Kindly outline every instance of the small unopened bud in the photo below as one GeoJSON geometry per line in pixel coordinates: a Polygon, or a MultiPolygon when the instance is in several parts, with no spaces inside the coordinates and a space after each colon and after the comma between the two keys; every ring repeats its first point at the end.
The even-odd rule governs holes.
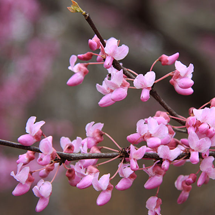
{"type": "Polygon", "coordinates": [[[164,54],[160,56],[158,60],[160,61],[162,65],[170,65],[174,63],[178,58],[179,57],[179,53],[178,52],[170,56],[168,56],[164,54]]]}
{"type": "Polygon", "coordinates": [[[211,107],[215,107],[215,98],[214,98],[212,100],[211,98],[210,104],[211,102],[211,107]]]}
{"type": "Polygon", "coordinates": [[[93,38],[88,40],[88,44],[90,49],[93,51],[94,51],[100,48],[101,45],[100,42],[99,38],[98,38],[96,34],[93,38]]]}
{"type": "Polygon", "coordinates": [[[76,57],[78,57],[78,59],[85,61],[91,60],[91,59],[93,55],[93,53],[92,52],[88,52],[84,54],[80,54],[76,57]]]}

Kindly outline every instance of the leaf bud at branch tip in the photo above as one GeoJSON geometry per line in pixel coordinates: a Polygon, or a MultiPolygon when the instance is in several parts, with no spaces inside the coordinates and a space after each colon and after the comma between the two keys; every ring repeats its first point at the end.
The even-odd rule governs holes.
{"type": "Polygon", "coordinates": [[[82,13],[83,15],[84,12],[75,1],[71,0],[72,1],[72,5],[69,7],[67,7],[68,10],[73,13],[77,13],[75,12],[82,13]]]}

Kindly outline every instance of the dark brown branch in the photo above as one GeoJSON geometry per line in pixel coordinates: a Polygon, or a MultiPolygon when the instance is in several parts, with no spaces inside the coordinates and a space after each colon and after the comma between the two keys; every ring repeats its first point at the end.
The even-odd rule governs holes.
{"type": "MultiPolygon", "coordinates": [[[[179,118],[179,116],[166,102],[161,98],[157,92],[158,91],[156,91],[152,88],[150,92],[150,95],[153,96],[154,99],[159,102],[159,103],[164,109],[168,111],[168,113],[172,116],[178,117],[179,118]]],[[[180,124],[185,125],[185,122],[179,119],[174,119],[175,120],[180,123],[180,124]]]]}
{"type": "MultiPolygon", "coordinates": [[[[62,163],[66,160],[70,161],[74,161],[86,159],[103,159],[114,158],[120,155],[119,157],[120,159],[123,158],[129,157],[129,154],[123,149],[121,152],[117,153],[118,152],[104,153],[82,153],[74,153],[70,154],[57,151],[57,153],[61,159],[57,159],[55,160],[62,163]]],[[[32,151],[36,152],[41,153],[40,149],[38,147],[30,146],[24,146],[18,143],[13,142],[5,140],[0,139],[0,145],[2,145],[15,148],[32,151]]],[[[158,154],[154,153],[145,153],[143,159],[160,160],[162,161],[162,158],[159,157],[158,154]]],[[[185,159],[189,159],[190,155],[190,153],[181,153],[175,160],[185,159]]],[[[215,157],[215,152],[213,151],[209,153],[209,155],[215,157]]],[[[200,154],[200,158],[202,158],[201,153],[200,154]]]]}
{"type": "MultiPolygon", "coordinates": [[[[109,158],[113,158],[119,155],[120,154],[116,152],[108,153],[85,153],[87,154],[76,153],[68,154],[70,153],[65,153],[57,151],[57,154],[62,158],[60,159],[72,161],[86,159],[96,159],[109,158]]],[[[13,142],[5,140],[0,139],[0,145],[8,146],[11,147],[26,150],[32,151],[40,153],[42,153],[38,147],[30,146],[25,146],[18,143],[13,142]]]]}
{"type": "Polygon", "coordinates": [[[100,41],[105,48],[105,46],[106,44],[104,40],[96,27],[89,14],[85,12],[81,14],[85,17],[85,18],[88,23],[94,32],[100,40],[100,41]]]}
{"type": "MultiPolygon", "coordinates": [[[[58,162],[64,162],[65,160],[74,161],[85,159],[95,159],[114,158],[118,156],[120,154],[119,158],[128,157],[130,156],[122,150],[121,152],[117,153],[118,152],[104,153],[81,153],[74,153],[70,154],[57,151],[57,153],[60,157],[61,159],[62,160],[58,162]]],[[[2,145],[20,149],[32,151],[36,152],[41,153],[40,149],[38,147],[30,146],[24,146],[18,143],[13,142],[5,140],[0,139],[0,145],[2,145]]],[[[144,157],[142,158],[157,160],[161,160],[157,154],[155,153],[145,153],[144,157]]]]}

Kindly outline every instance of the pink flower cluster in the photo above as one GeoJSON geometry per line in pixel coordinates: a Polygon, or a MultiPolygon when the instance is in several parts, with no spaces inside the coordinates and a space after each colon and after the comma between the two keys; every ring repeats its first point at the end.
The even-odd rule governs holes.
{"type": "MultiPolygon", "coordinates": [[[[199,172],[188,175],[180,175],[175,182],[175,187],[181,191],[177,202],[181,204],[187,200],[193,184],[197,181],[197,187],[207,183],[211,179],[215,179],[214,157],[210,155],[211,147],[215,147],[215,124],[214,120],[215,110],[215,99],[212,99],[210,108],[198,109],[192,109],[190,116],[186,119],[181,117],[180,120],[185,120],[188,137],[180,140],[175,138],[175,126],[170,125],[170,117],[167,113],[159,111],[154,116],[138,120],[136,127],[136,132],[126,137],[131,144],[126,148],[122,149],[109,135],[102,131],[104,124],[91,122],[85,126],[86,135],[84,139],[77,137],[73,140],[67,137],[61,137],[59,142],[63,152],[68,154],[77,153],[81,155],[94,153],[101,154],[103,148],[119,152],[117,157],[99,164],[97,158],[73,161],[62,159],[53,146],[53,136],[45,136],[41,128],[46,123],[42,121],[36,122],[36,116],[30,117],[26,124],[26,133],[18,138],[18,142],[25,146],[31,146],[38,142],[40,152],[37,157],[35,152],[29,151],[19,156],[17,162],[17,172],[12,171],[11,175],[18,183],[12,193],[16,196],[22,195],[29,191],[36,178],[36,172],[40,178],[32,189],[35,196],[39,198],[36,208],[37,213],[44,210],[48,204],[52,191],[53,182],[60,168],[64,168],[70,185],[82,189],[92,186],[95,190],[100,192],[97,201],[97,205],[103,205],[110,201],[114,187],[111,180],[118,174],[120,179],[115,188],[119,190],[125,190],[130,188],[137,177],[137,171],[143,171],[148,175],[148,179],[143,186],[147,189],[157,188],[156,194],[147,200],[146,205],[149,214],[160,214],[162,200],[158,198],[159,188],[162,183],[163,179],[171,164],[178,166],[182,165],[187,161],[196,164],[200,163],[199,172]],[[97,167],[120,157],[121,159],[116,172],[112,177],[110,173],[102,175],[97,167]],[[105,135],[110,138],[120,150],[112,149],[101,145],[105,135]],[[140,165],[140,161],[144,161],[149,155],[156,155],[154,163],[150,166],[140,165]],[[41,167],[38,169],[34,169],[28,165],[33,162],[41,167]],[[184,153],[185,157],[178,160],[180,155],[184,153]],[[54,177],[50,181],[49,178],[53,173],[54,177]],[[139,143],[145,143],[138,148],[139,143]],[[196,177],[200,171],[200,177],[196,177]]],[[[125,58],[129,51],[128,45],[120,45],[120,41],[112,37],[102,43],[96,35],[87,42],[91,51],[83,54],[71,56],[69,69],[74,73],[66,83],[70,86],[80,85],[89,72],[88,67],[93,64],[102,64],[107,71],[107,75],[101,84],[96,84],[97,89],[103,96],[98,104],[102,107],[109,106],[126,98],[129,88],[142,90],[140,98],[144,103],[149,100],[151,91],[155,84],[165,78],[171,76],[170,84],[174,86],[177,93],[184,95],[189,95],[193,93],[193,84],[192,75],[194,67],[191,63],[188,67],[178,61],[179,53],[168,56],[163,54],[153,63],[149,71],[139,75],[132,70],[124,68],[121,63],[121,68],[116,69],[116,62],[125,58]],[[158,60],[163,66],[175,64],[175,70],[157,80],[156,74],[152,69],[158,60]],[[77,60],[90,61],[95,55],[97,62],[77,63],[77,60]],[[133,83],[131,87],[129,81],[133,83]]],[[[29,42],[24,56],[18,56],[14,63],[17,76],[10,75],[1,87],[0,92],[2,103],[0,109],[6,109],[17,100],[22,106],[32,99],[36,91],[38,91],[46,76],[54,55],[57,49],[56,44],[51,41],[43,41],[36,38],[29,42]],[[26,92],[23,98],[22,90],[26,92]],[[28,70],[28,77],[24,76],[28,70]]],[[[9,1],[3,0],[0,4],[0,13],[1,39],[0,44],[3,49],[7,46],[7,42],[17,33],[14,29],[14,22],[16,25],[16,13],[13,12],[14,8],[22,8],[25,4],[24,14],[31,22],[35,21],[39,13],[39,5],[33,0],[18,0],[13,4],[9,1]],[[9,14],[9,19],[5,18],[9,14]]],[[[77,3],[72,1],[74,7],[78,7],[77,3]]]]}
{"type": "MultiPolygon", "coordinates": [[[[45,122],[44,121],[36,122],[36,117],[32,116],[28,120],[26,124],[26,132],[29,134],[25,134],[19,137],[18,140],[22,145],[30,146],[36,142],[40,141],[39,148],[41,152],[36,160],[35,152],[28,151],[27,153],[20,155],[17,161],[17,173],[11,172],[11,175],[19,182],[12,194],[16,196],[22,195],[29,191],[31,186],[35,179],[34,174],[39,171],[39,176],[41,179],[33,189],[34,194],[39,198],[36,208],[37,213],[38,212],[42,211],[48,204],[50,196],[52,192],[52,183],[55,177],[51,181],[45,180],[53,171],[57,172],[60,167],[58,163],[60,158],[53,147],[52,141],[53,141],[52,136],[45,137],[41,129],[45,122]],[[30,170],[28,164],[33,161],[36,161],[42,167],[38,170],[30,170]]],[[[84,160],[81,160],[75,163],[67,161],[63,165],[66,170],[66,175],[71,186],[75,186],[80,189],[86,188],[92,185],[96,190],[101,192],[97,200],[97,205],[104,205],[110,200],[113,186],[110,182],[110,174],[102,175],[99,180],[99,171],[96,166],[98,159],[88,159],[84,160]]],[[[103,124],[91,122],[86,125],[86,138],[82,140],[82,138],[78,137],[72,141],[67,137],[61,137],[60,143],[64,153],[101,153],[100,148],[96,145],[103,141],[103,131],[102,133],[103,124]]],[[[126,175],[125,178],[130,177],[126,175]]]]}
{"type": "MultiPolygon", "coordinates": [[[[189,151],[190,155],[189,161],[194,164],[200,163],[199,153],[201,153],[202,159],[200,165],[201,174],[197,180],[197,173],[192,173],[188,176],[180,175],[175,183],[176,188],[181,191],[180,195],[177,202],[180,204],[186,201],[192,188],[192,185],[197,181],[197,186],[208,183],[209,179],[215,179],[215,169],[213,163],[215,157],[209,156],[210,149],[215,146],[215,122],[214,124],[215,107],[211,106],[210,108],[198,109],[191,108],[191,116],[186,119],[186,126],[188,133],[188,138],[179,140],[174,138],[175,133],[169,124],[170,118],[166,113],[158,111],[154,117],[150,117],[146,119],[140,119],[137,123],[136,133],[127,136],[127,140],[131,143],[135,145],[144,141],[146,142],[147,146],[142,146],[138,149],[135,149],[131,144],[130,149],[130,166],[133,171],[139,170],[140,169],[137,163],[137,160],[141,159],[146,152],[149,153],[156,152],[158,156],[162,159],[163,162],[157,161],[150,167],[146,167],[143,163],[143,170],[150,176],[144,186],[147,189],[153,189],[159,187],[163,181],[163,177],[169,168],[170,164],[177,166],[183,165],[186,160],[175,160],[181,153],[189,151]]],[[[149,210],[149,214],[160,214],[160,209],[161,199],[157,203],[158,197],[151,197],[151,199],[147,201],[146,206],[149,210]],[[150,206],[151,203],[154,207],[150,206]]],[[[212,105],[213,100],[211,100],[212,105]]]]}
{"type": "MultiPolygon", "coordinates": [[[[213,119],[215,113],[215,109],[212,105],[210,108],[206,108],[200,109],[191,108],[190,113],[191,111],[191,116],[186,119],[186,126],[188,133],[188,138],[179,140],[181,144],[180,146],[181,150],[185,151],[189,150],[190,154],[189,161],[193,164],[198,164],[200,161],[200,169],[201,173],[197,181],[197,186],[201,186],[208,183],[210,179],[215,179],[215,169],[213,163],[214,159],[215,158],[209,155],[210,149],[215,146],[215,124],[213,119]],[[202,157],[201,162],[199,156],[201,152],[202,157]]],[[[192,184],[196,183],[197,174],[192,173],[189,175],[180,175],[177,179],[175,183],[176,188],[182,191],[177,201],[179,205],[180,204],[186,201],[192,188],[192,184]]],[[[178,164],[180,165],[180,161],[178,164]]]]}
{"type": "MultiPolygon", "coordinates": [[[[108,74],[101,85],[97,84],[96,87],[98,91],[104,95],[102,99],[98,102],[99,106],[104,107],[109,106],[113,104],[117,101],[123,100],[127,95],[128,88],[142,89],[140,98],[143,102],[147,101],[150,97],[150,91],[154,85],[156,76],[155,72],[151,70],[144,75],[133,72],[137,77],[133,79],[128,79],[126,75],[123,74],[123,69],[118,70],[113,67],[113,60],[121,60],[127,56],[129,49],[125,44],[119,46],[119,41],[112,37],[107,40],[104,48],[104,46],[96,35],[88,41],[89,46],[92,51],[100,50],[99,53],[88,52],[77,56],[73,55],[70,58],[70,66],[67,68],[75,73],[68,81],[67,85],[71,86],[75,86],[80,84],[83,82],[84,78],[90,71],[86,68],[91,64],[103,64],[104,68],[108,69],[108,74]],[[92,59],[93,55],[97,55],[97,62],[83,63],[79,63],[75,64],[77,58],[81,60],[88,61],[92,59]],[[128,80],[133,81],[134,87],[130,87],[128,80]]],[[[161,55],[153,65],[158,61],[160,61],[162,65],[170,65],[175,63],[176,70],[171,73],[172,78],[170,82],[178,93],[184,95],[188,95],[192,94],[193,90],[191,88],[194,82],[191,79],[192,77],[193,67],[192,63],[188,68],[179,61],[177,61],[180,53],[176,53],[170,56],[165,55],[161,55]]],[[[163,78],[159,79],[162,80],[163,78]]]]}
{"type": "MultiPolygon", "coordinates": [[[[52,185],[55,177],[50,181],[46,179],[50,174],[55,171],[56,175],[60,167],[58,162],[61,160],[53,146],[52,142],[53,140],[52,136],[45,136],[41,129],[45,122],[43,121],[35,122],[37,117],[31,116],[26,123],[26,130],[27,134],[22,135],[17,139],[20,143],[26,146],[29,146],[39,141],[39,148],[41,152],[36,160],[35,152],[28,152],[19,156],[16,175],[12,170],[11,175],[19,182],[12,194],[16,196],[22,195],[29,191],[35,179],[34,175],[37,171],[41,180],[38,181],[37,185],[33,187],[33,192],[39,199],[35,210],[40,213],[48,204],[52,191],[52,185]],[[35,161],[42,167],[37,170],[31,170],[28,163],[35,161]]],[[[158,112],[155,117],[146,119],[144,123],[139,125],[138,129],[142,129],[140,126],[147,127],[146,132],[142,135],[141,140],[145,138],[149,140],[151,138],[157,140],[155,145],[151,148],[144,145],[139,148],[132,145],[127,149],[128,156],[124,161],[119,164],[117,172],[121,178],[115,187],[117,190],[125,190],[130,188],[137,176],[135,172],[140,169],[139,167],[138,160],[142,160],[146,152],[158,152],[161,158],[168,163],[172,161],[178,156],[177,147],[169,149],[174,134],[169,128],[167,124],[169,120],[168,115],[162,112],[158,112]],[[159,130],[164,130],[168,138],[162,138],[159,133],[159,130]],[[159,138],[160,144],[157,143],[159,138]],[[162,148],[163,147],[167,147],[168,149],[162,148]]],[[[76,162],[73,162],[66,160],[62,166],[66,169],[66,175],[71,186],[74,186],[80,189],[84,189],[93,186],[96,191],[100,191],[97,201],[97,205],[105,205],[111,198],[113,187],[111,181],[116,174],[111,178],[109,173],[101,176],[97,165],[98,159],[84,159],[76,162]]],[[[60,142],[63,152],[68,153],[101,153],[101,147],[97,145],[102,142],[105,134],[102,130],[104,124],[91,122],[86,125],[86,139],[79,137],[72,141],[67,137],[61,137],[60,142]]],[[[149,175],[149,179],[144,185],[146,189],[152,189],[160,186],[163,180],[163,177],[168,169],[167,164],[163,165],[157,162],[153,166],[149,167],[143,166],[143,170],[149,175]]],[[[160,199],[158,204],[155,198],[151,203],[147,203],[147,207],[155,211],[159,210],[160,199]]],[[[138,133],[135,137],[139,139],[138,133]]]]}
{"type": "MultiPolygon", "coordinates": [[[[125,190],[130,188],[137,176],[136,172],[140,170],[148,174],[148,179],[143,186],[147,189],[152,189],[157,188],[156,194],[147,200],[146,205],[149,214],[160,214],[160,207],[162,200],[158,198],[159,188],[163,181],[164,176],[169,169],[170,165],[180,166],[185,163],[185,159],[177,160],[180,154],[185,153],[190,153],[189,161],[193,164],[199,163],[201,157],[200,169],[201,173],[197,181],[198,186],[208,183],[209,179],[215,179],[215,169],[213,164],[214,158],[209,154],[211,147],[215,146],[215,124],[213,119],[215,114],[214,100],[211,100],[211,107],[197,110],[193,108],[190,116],[186,119],[181,117],[180,120],[186,121],[185,127],[189,136],[180,140],[175,138],[174,126],[170,125],[170,115],[164,112],[158,111],[154,116],[139,120],[136,125],[136,132],[127,136],[127,140],[131,143],[129,147],[122,149],[109,135],[102,131],[104,125],[101,123],[90,122],[85,126],[86,136],[83,140],[80,136],[71,141],[68,137],[60,137],[60,144],[64,153],[73,153],[86,154],[95,153],[100,154],[103,148],[119,152],[119,155],[115,159],[124,155],[114,175],[107,174],[101,175],[98,166],[108,162],[99,163],[97,158],[74,161],[65,160],[60,157],[53,146],[53,136],[46,137],[41,128],[44,125],[45,121],[35,122],[37,117],[30,117],[27,122],[26,127],[26,133],[18,138],[18,142],[25,146],[30,146],[39,141],[39,148],[41,152],[37,158],[35,153],[29,151],[24,154],[19,156],[16,175],[12,170],[11,175],[19,182],[14,190],[13,195],[21,195],[27,193],[35,179],[34,175],[37,171],[40,178],[36,186],[33,187],[33,192],[39,199],[36,207],[36,211],[41,211],[48,205],[49,199],[52,193],[52,184],[60,168],[65,168],[69,184],[83,190],[91,186],[100,193],[97,199],[97,205],[103,205],[110,201],[113,188],[112,180],[117,174],[121,177],[115,188],[119,190],[125,190]],[[104,139],[104,135],[112,140],[120,150],[116,150],[99,145],[104,139]],[[157,155],[154,163],[150,166],[140,165],[140,161],[146,160],[148,155],[157,155]],[[34,161],[42,167],[37,170],[31,170],[28,164],[34,161]],[[47,180],[50,174],[56,172],[51,181],[47,180]],[[136,144],[145,143],[138,148],[136,144]]],[[[81,84],[88,73],[89,73],[88,66],[92,64],[102,64],[108,73],[101,85],[96,85],[97,90],[105,96],[99,101],[99,106],[104,107],[114,104],[115,102],[123,100],[127,96],[128,88],[142,89],[140,99],[145,102],[150,98],[150,93],[155,83],[169,76],[172,77],[170,82],[178,93],[184,95],[189,95],[193,93],[192,87],[194,82],[192,81],[193,65],[191,64],[187,67],[178,61],[179,53],[176,53],[170,56],[162,55],[153,63],[150,70],[144,74],[138,74],[131,70],[126,69],[135,76],[135,78],[127,77],[124,73],[125,67],[118,70],[113,66],[115,60],[122,60],[127,56],[129,49],[125,44],[119,46],[119,41],[112,37],[106,41],[104,47],[96,35],[88,41],[89,47],[93,52],[89,52],[77,56],[73,54],[70,58],[70,66],[67,68],[75,73],[71,76],[66,85],[73,86],[81,84]],[[170,65],[175,64],[175,70],[155,81],[156,75],[152,69],[154,64],[159,61],[164,65],[170,65]],[[91,60],[94,55],[97,56],[96,62],[80,63],[76,63],[77,59],[87,61],[91,60]],[[131,87],[129,81],[133,82],[134,87],[131,87]],[[98,53],[93,53],[98,49],[98,53]]],[[[180,175],[175,183],[176,188],[181,191],[178,202],[180,204],[186,201],[192,188],[192,184],[196,183],[197,173],[192,173],[186,176],[180,175]]]]}
{"type": "Polygon", "coordinates": [[[199,152],[203,154],[206,158],[209,154],[209,150],[210,148],[215,146],[215,124],[213,119],[214,117],[215,111],[215,107],[210,107],[212,108],[196,109],[192,109],[192,113],[190,117],[187,119],[186,124],[187,129],[188,133],[188,139],[183,139],[182,141],[187,145],[190,147],[191,158],[190,159],[191,163],[195,164],[199,162],[199,152]]]}
{"type": "MultiPolygon", "coordinates": [[[[214,157],[208,155],[211,147],[214,147],[215,131],[215,124],[213,118],[215,111],[215,107],[211,106],[210,108],[197,109],[191,108],[191,116],[186,119],[186,126],[188,133],[188,137],[180,140],[174,138],[175,134],[173,127],[169,124],[170,118],[168,114],[160,111],[156,112],[155,116],[139,120],[137,124],[136,132],[126,137],[131,144],[128,148],[119,150],[124,150],[127,155],[119,164],[116,173],[111,177],[109,173],[100,176],[100,172],[97,165],[98,159],[85,159],[75,162],[61,160],[52,144],[52,136],[45,137],[41,129],[45,121],[35,122],[37,118],[33,116],[29,118],[26,124],[26,134],[19,137],[18,141],[25,146],[29,146],[40,140],[39,147],[41,152],[36,160],[35,152],[28,152],[19,156],[16,175],[12,170],[11,175],[19,182],[12,194],[16,196],[22,195],[29,191],[31,186],[35,179],[34,174],[39,171],[39,176],[41,179],[33,189],[34,194],[39,198],[36,211],[42,211],[48,204],[50,196],[52,192],[52,184],[55,177],[50,181],[48,180],[44,181],[54,170],[57,173],[60,167],[59,162],[63,162],[63,166],[66,170],[66,175],[70,185],[78,188],[83,189],[93,186],[96,191],[100,191],[97,201],[97,205],[104,205],[110,200],[114,186],[111,181],[118,173],[121,178],[114,188],[120,190],[125,190],[130,188],[137,176],[135,171],[142,170],[147,173],[149,177],[143,186],[147,189],[159,188],[163,181],[164,176],[168,170],[171,164],[178,166],[184,164],[184,160],[175,160],[181,153],[190,151],[191,157],[187,160],[196,165],[200,160],[199,153],[201,153],[202,159],[200,165],[201,174],[197,180],[197,173],[192,173],[189,175],[180,175],[177,179],[175,183],[176,188],[181,191],[177,202],[180,204],[186,201],[192,188],[192,185],[197,181],[197,186],[208,183],[209,179],[215,179],[214,157]],[[144,163],[141,169],[139,166],[139,161],[144,159],[146,154],[156,153],[160,158],[151,166],[146,167],[144,163]],[[28,164],[33,161],[43,167],[38,170],[30,170],[28,164]],[[147,143],[138,148],[134,146],[142,142],[147,143]]],[[[60,144],[64,153],[101,153],[102,146],[99,145],[104,139],[104,135],[108,136],[102,129],[104,124],[91,122],[86,125],[86,138],[77,137],[73,142],[67,137],[61,137],[60,144]]],[[[157,197],[158,191],[156,195],[149,198],[145,204],[148,209],[150,214],[160,214],[161,199],[157,197]]]]}
{"type": "MultiPolygon", "coordinates": [[[[170,120],[169,116],[166,113],[158,111],[154,117],[150,117],[146,119],[142,119],[137,122],[137,127],[136,129],[137,133],[132,134],[126,137],[128,141],[133,144],[137,144],[143,141],[146,141],[147,146],[143,146],[138,149],[137,152],[140,151],[141,155],[135,160],[142,159],[145,152],[151,153],[156,152],[159,156],[159,157],[163,159],[162,163],[156,162],[150,167],[146,167],[143,163],[143,170],[149,175],[149,179],[147,181],[144,186],[147,189],[153,189],[160,186],[163,181],[163,177],[168,169],[173,160],[177,158],[182,151],[180,147],[176,142],[178,142],[174,138],[175,133],[172,128],[168,123],[170,120]]],[[[138,163],[134,164],[134,162],[131,158],[133,158],[133,151],[134,145],[130,145],[130,163],[132,170],[138,170],[139,168],[138,163]]]]}
{"type": "Polygon", "coordinates": [[[99,106],[104,107],[109,106],[113,104],[117,101],[123,100],[127,95],[127,91],[130,84],[126,80],[122,70],[119,71],[112,66],[112,64],[114,59],[119,60],[123,59],[127,55],[129,50],[127,46],[123,44],[123,45],[119,46],[117,40],[113,37],[107,40],[105,48],[101,43],[98,37],[96,35],[91,39],[90,39],[88,43],[91,50],[94,51],[98,49],[100,50],[99,55],[92,52],[88,52],[77,56],[73,55],[70,58],[70,65],[68,68],[76,73],[68,80],[67,85],[72,86],[80,85],[83,81],[85,76],[87,75],[89,71],[86,67],[90,64],[102,63],[109,73],[101,85],[97,84],[96,89],[105,96],[99,101],[99,106]],[[75,65],[77,58],[81,60],[89,60],[94,56],[92,55],[97,55],[97,62],[92,63],[79,63],[75,65]]]}

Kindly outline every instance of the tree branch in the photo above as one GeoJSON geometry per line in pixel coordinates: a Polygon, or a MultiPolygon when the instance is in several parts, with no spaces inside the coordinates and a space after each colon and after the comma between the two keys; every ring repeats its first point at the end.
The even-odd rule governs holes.
{"type": "MultiPolygon", "coordinates": [[[[86,159],[101,159],[114,158],[120,155],[119,158],[128,158],[129,156],[125,149],[121,149],[123,150],[118,153],[117,152],[105,153],[70,153],[72,154],[57,151],[57,153],[61,159],[57,159],[55,160],[61,163],[65,162],[65,160],[72,161],[76,161],[86,159]]],[[[24,150],[34,151],[35,152],[42,153],[38,147],[30,146],[24,146],[18,143],[17,143],[10,141],[0,139],[0,145],[16,148],[24,150]]],[[[158,154],[154,153],[145,153],[145,156],[144,154],[143,159],[159,160],[162,161],[162,158],[159,157],[158,154]]],[[[189,159],[190,155],[189,151],[188,153],[181,153],[175,160],[185,159],[189,159]]],[[[213,151],[212,151],[208,154],[211,156],[215,157],[215,152],[213,151]]],[[[202,158],[201,152],[200,154],[199,152],[200,158],[202,158]]]]}

